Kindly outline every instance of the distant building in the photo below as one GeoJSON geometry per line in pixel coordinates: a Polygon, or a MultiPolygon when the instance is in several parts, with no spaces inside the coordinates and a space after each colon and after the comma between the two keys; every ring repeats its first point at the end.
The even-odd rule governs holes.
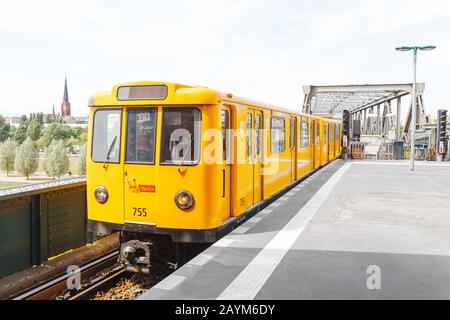
{"type": "Polygon", "coordinates": [[[20,123],[20,117],[4,117],[6,123],[9,124],[14,127],[19,127],[20,123]]]}
{"type": "Polygon", "coordinates": [[[69,101],[68,91],[67,82],[67,76],[65,79],[64,92],[63,97],[63,101],[61,105],[61,117],[63,118],[70,117],[71,115],[71,105],[69,101]]]}
{"type": "MultiPolygon", "coordinates": [[[[46,113],[43,115],[44,125],[46,127],[51,123],[58,120],[63,120],[68,126],[73,127],[80,127],[87,128],[89,121],[89,116],[71,116],[71,105],[69,99],[67,80],[67,76],[65,79],[63,96],[63,100],[61,104],[61,112],[56,114],[55,107],[53,104],[52,113],[46,113]]],[[[20,117],[5,117],[5,122],[15,127],[19,127],[20,123],[20,117]]]]}
{"type": "Polygon", "coordinates": [[[75,117],[66,117],[64,120],[67,125],[71,127],[81,127],[86,128],[88,127],[89,117],[90,116],[79,116],[75,117]]]}

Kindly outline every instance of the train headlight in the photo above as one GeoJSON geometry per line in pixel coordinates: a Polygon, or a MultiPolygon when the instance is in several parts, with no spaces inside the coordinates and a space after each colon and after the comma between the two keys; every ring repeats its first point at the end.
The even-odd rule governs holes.
{"type": "Polygon", "coordinates": [[[109,195],[107,189],[103,186],[98,186],[95,190],[95,197],[98,203],[99,202],[100,204],[104,204],[108,201],[109,195]]]}
{"type": "Polygon", "coordinates": [[[183,190],[183,191],[178,192],[175,197],[175,202],[178,208],[179,208],[182,210],[187,210],[191,208],[194,204],[194,198],[192,194],[188,191],[183,190]]]}

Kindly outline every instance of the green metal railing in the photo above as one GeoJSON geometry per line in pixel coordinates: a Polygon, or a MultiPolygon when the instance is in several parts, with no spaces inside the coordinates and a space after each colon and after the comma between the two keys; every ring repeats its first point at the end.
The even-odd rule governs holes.
{"type": "Polygon", "coordinates": [[[87,230],[86,178],[73,178],[47,183],[26,186],[4,190],[0,190],[0,277],[10,274],[31,266],[40,264],[53,257],[92,241],[93,237],[87,230]]]}

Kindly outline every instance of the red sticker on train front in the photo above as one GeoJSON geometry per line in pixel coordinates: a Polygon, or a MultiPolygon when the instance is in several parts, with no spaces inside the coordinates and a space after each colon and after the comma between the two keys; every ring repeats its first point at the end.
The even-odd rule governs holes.
{"type": "Polygon", "coordinates": [[[138,192],[147,193],[154,193],[156,192],[156,188],[155,186],[147,185],[139,185],[138,190],[140,191],[138,192]]]}

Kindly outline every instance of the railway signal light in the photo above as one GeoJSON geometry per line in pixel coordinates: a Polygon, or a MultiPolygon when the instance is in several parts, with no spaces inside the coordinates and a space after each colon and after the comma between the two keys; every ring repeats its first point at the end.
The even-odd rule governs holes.
{"type": "Polygon", "coordinates": [[[343,113],[343,131],[344,135],[348,135],[350,132],[350,112],[348,110],[344,110],[343,113]]]}
{"type": "Polygon", "coordinates": [[[349,144],[350,136],[350,125],[351,117],[350,112],[349,110],[345,110],[343,111],[342,128],[343,142],[342,146],[345,148],[347,148],[349,144]]]}
{"type": "Polygon", "coordinates": [[[447,125],[447,110],[438,110],[438,132],[437,139],[438,153],[441,154],[445,154],[446,152],[446,145],[447,125]]]}

